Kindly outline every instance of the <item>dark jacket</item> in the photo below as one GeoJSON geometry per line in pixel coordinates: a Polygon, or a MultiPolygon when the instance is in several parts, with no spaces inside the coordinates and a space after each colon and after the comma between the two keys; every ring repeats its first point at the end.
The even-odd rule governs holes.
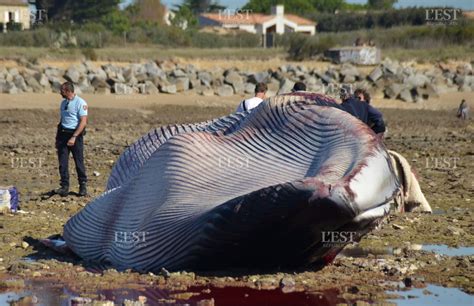
{"type": "Polygon", "coordinates": [[[346,100],[341,104],[343,110],[344,110],[370,126],[370,125],[374,124],[371,127],[376,134],[380,133],[385,132],[385,125],[382,113],[378,110],[367,103],[359,100],[355,98],[350,98],[346,100]]]}

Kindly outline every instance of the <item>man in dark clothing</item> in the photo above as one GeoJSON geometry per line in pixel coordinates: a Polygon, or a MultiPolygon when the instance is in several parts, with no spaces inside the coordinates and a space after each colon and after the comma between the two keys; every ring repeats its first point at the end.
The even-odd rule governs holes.
{"type": "Polygon", "coordinates": [[[295,83],[294,86],[291,91],[293,92],[306,91],[306,85],[302,82],[299,81],[295,83]]]}
{"type": "Polygon", "coordinates": [[[341,97],[342,101],[341,105],[344,110],[365,123],[371,126],[372,130],[376,133],[379,139],[383,139],[383,134],[386,130],[384,121],[382,113],[378,110],[369,104],[358,99],[352,96],[347,88],[341,88],[341,97]]]}
{"type": "Polygon", "coordinates": [[[357,88],[354,92],[354,97],[363,102],[370,104],[371,100],[371,97],[368,91],[361,88],[357,88]]]}

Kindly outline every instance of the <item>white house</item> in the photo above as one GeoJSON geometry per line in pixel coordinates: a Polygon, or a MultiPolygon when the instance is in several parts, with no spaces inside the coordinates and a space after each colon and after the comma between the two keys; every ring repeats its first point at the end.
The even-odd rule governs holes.
{"type": "Polygon", "coordinates": [[[308,19],[292,14],[284,14],[284,5],[279,5],[272,7],[270,15],[255,13],[251,13],[244,10],[240,10],[232,13],[226,9],[217,13],[207,13],[199,15],[199,23],[201,27],[221,27],[227,29],[243,30],[252,33],[263,35],[264,46],[271,46],[273,43],[273,33],[280,34],[295,32],[299,32],[314,35],[316,32],[316,23],[308,19]]]}
{"type": "Polygon", "coordinates": [[[9,22],[14,22],[22,24],[23,29],[30,29],[30,13],[29,6],[27,1],[19,0],[0,0],[0,23],[3,23],[4,28],[0,30],[0,32],[6,30],[6,24],[9,22]]]}

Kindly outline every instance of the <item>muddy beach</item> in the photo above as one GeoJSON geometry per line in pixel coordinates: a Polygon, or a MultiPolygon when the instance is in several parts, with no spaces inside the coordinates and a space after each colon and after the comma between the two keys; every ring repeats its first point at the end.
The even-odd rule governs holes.
{"type": "MultiPolygon", "coordinates": [[[[197,122],[228,114],[236,107],[229,103],[205,105],[177,104],[143,105],[140,109],[90,106],[90,118],[86,140],[86,164],[90,181],[88,198],[76,198],[77,186],[71,185],[71,194],[65,198],[47,193],[58,185],[57,161],[54,146],[54,133],[58,118],[57,111],[53,109],[15,108],[13,101],[11,107],[1,110],[0,123],[0,185],[16,185],[20,192],[22,213],[0,214],[0,302],[12,301],[19,305],[28,305],[35,302],[45,305],[60,305],[73,301],[98,305],[144,303],[151,305],[290,305],[380,304],[387,305],[407,300],[420,301],[429,297],[441,299],[445,295],[454,294],[463,301],[473,301],[474,287],[474,230],[473,226],[474,176],[472,172],[474,161],[474,126],[471,121],[461,122],[454,115],[455,100],[452,107],[433,109],[417,109],[383,108],[389,130],[386,140],[387,147],[403,154],[416,169],[424,193],[433,208],[434,214],[410,213],[403,214],[393,213],[380,227],[366,236],[356,245],[351,245],[330,265],[319,271],[278,271],[263,274],[259,271],[217,271],[213,272],[185,271],[163,272],[159,275],[144,274],[128,271],[105,270],[72,255],[59,254],[41,245],[40,239],[61,234],[64,223],[92,199],[102,193],[114,162],[125,148],[153,127],[173,123],[197,122]]],[[[71,182],[76,182],[75,173],[71,170],[71,182]]]]}

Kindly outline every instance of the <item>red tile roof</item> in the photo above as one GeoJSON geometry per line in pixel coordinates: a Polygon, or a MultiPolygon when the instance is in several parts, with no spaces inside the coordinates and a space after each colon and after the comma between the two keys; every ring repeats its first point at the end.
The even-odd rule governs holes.
{"type": "Polygon", "coordinates": [[[314,22],[310,20],[296,15],[290,14],[284,14],[284,18],[285,18],[299,25],[316,25],[316,22],[314,22]]]}
{"type": "MultiPolygon", "coordinates": [[[[250,14],[243,13],[240,15],[230,15],[215,13],[206,13],[201,15],[201,16],[212,20],[222,24],[247,24],[251,25],[256,24],[261,24],[276,17],[275,15],[268,15],[257,13],[248,13],[250,14]]],[[[284,14],[283,17],[299,25],[316,25],[316,23],[310,20],[300,17],[296,15],[288,14],[284,14]]]]}
{"type": "Polygon", "coordinates": [[[270,15],[265,15],[256,13],[252,13],[246,14],[242,13],[241,15],[231,15],[215,13],[206,13],[201,15],[201,16],[222,24],[248,24],[250,25],[262,23],[274,17],[270,15]]]}
{"type": "Polygon", "coordinates": [[[463,10],[462,15],[469,19],[474,19],[474,11],[470,10],[472,11],[464,11],[463,10]]]}

